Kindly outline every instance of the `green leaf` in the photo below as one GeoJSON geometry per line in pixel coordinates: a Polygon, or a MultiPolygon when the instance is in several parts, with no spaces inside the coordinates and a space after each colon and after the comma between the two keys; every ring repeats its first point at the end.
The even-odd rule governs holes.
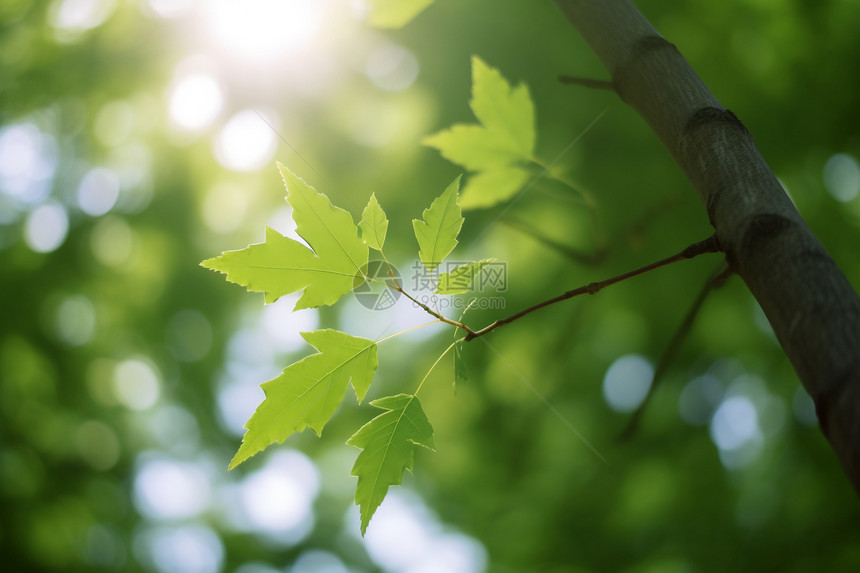
{"type": "Polygon", "coordinates": [[[372,194],[367,205],[363,211],[362,215],[362,219],[359,224],[361,231],[361,238],[368,246],[376,250],[381,251],[383,247],[389,222],[374,194],[372,194]]]}
{"type": "Polygon", "coordinates": [[[241,446],[229,466],[230,470],[275,442],[281,443],[294,432],[302,431],[309,426],[319,435],[343,399],[350,380],[360,403],[367,392],[377,367],[377,344],[370,340],[351,336],[339,331],[328,329],[302,333],[303,338],[319,351],[287,367],[280,376],[261,385],[266,397],[246,424],[247,431],[241,446]]]}
{"type": "Polygon", "coordinates": [[[404,468],[412,472],[415,444],[434,450],[433,430],[417,398],[413,395],[399,394],[374,400],[370,404],[386,411],[373,419],[356,432],[346,443],[362,449],[351,471],[351,475],[358,477],[355,503],[360,506],[362,536],[366,531],[369,521],[385,497],[390,485],[401,485],[404,468]]]}
{"type": "Polygon", "coordinates": [[[457,125],[424,138],[424,144],[439,150],[443,157],[468,169],[480,172],[470,179],[464,191],[463,209],[489,207],[512,197],[527,181],[528,173],[514,164],[532,161],[536,139],[534,106],[527,87],[523,83],[513,88],[497,69],[492,68],[475,56],[472,61],[473,81],[471,107],[480,124],[457,125]]]}
{"type": "Polygon", "coordinates": [[[415,235],[419,245],[419,257],[426,268],[432,271],[447,257],[457,244],[457,237],[464,221],[458,201],[458,193],[460,179],[459,175],[446,189],[443,193],[432,202],[429,208],[425,209],[422,215],[424,220],[413,219],[413,226],[415,235]]]}
{"type": "Polygon", "coordinates": [[[472,282],[486,265],[495,261],[495,258],[489,258],[459,266],[449,273],[441,273],[438,278],[437,285],[436,294],[448,295],[455,294],[460,294],[468,292],[472,282]]]}
{"type": "Polygon", "coordinates": [[[202,261],[201,266],[226,274],[229,281],[239,284],[254,292],[264,292],[267,304],[284,295],[304,289],[304,293],[295,306],[295,310],[333,304],[344,294],[352,290],[354,277],[368,262],[368,248],[359,237],[357,228],[348,212],[333,206],[325,195],[319,193],[282,165],[278,163],[288,193],[286,199],[293,208],[293,218],[297,225],[297,233],[311,246],[312,250],[297,241],[285,237],[267,227],[265,242],[236,251],[228,251],[215,258],[202,261]]]}
{"type": "Polygon", "coordinates": [[[528,182],[530,174],[524,169],[514,166],[502,166],[483,171],[469,178],[463,191],[461,201],[461,207],[465,210],[490,207],[511,198],[528,182]]]}
{"type": "Polygon", "coordinates": [[[511,145],[507,139],[498,137],[492,132],[482,126],[458,124],[423,139],[425,145],[438,149],[443,157],[472,171],[503,166],[511,162],[520,160],[521,157],[516,146],[511,145]]]}
{"type": "Polygon", "coordinates": [[[523,159],[530,160],[533,154],[536,137],[535,129],[534,106],[526,85],[522,83],[513,88],[497,69],[490,67],[477,56],[472,57],[473,82],[471,107],[475,115],[488,131],[501,138],[518,151],[523,159]]]}
{"type": "Polygon", "coordinates": [[[399,28],[407,24],[421,12],[434,2],[434,0],[367,0],[370,8],[369,21],[372,25],[383,28],[399,28]]]}

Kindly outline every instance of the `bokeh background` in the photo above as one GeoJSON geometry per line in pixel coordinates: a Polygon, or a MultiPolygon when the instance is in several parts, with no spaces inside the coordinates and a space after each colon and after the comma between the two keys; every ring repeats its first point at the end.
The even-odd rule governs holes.
{"type": "MultiPolygon", "coordinates": [[[[441,127],[474,120],[468,107],[471,54],[479,55],[511,80],[527,82],[537,109],[538,155],[597,198],[596,223],[571,191],[545,177],[500,218],[504,206],[467,214],[457,260],[494,256],[508,264],[507,312],[676,252],[711,231],[697,196],[642,121],[610,93],[561,86],[558,73],[606,78],[604,70],[549,1],[440,0],[402,30],[385,31],[367,26],[360,3],[343,0],[3,0],[0,6],[0,552],[3,571],[141,571],[162,573],[561,572],[854,571],[860,567],[858,501],[816,424],[814,410],[754,300],[736,277],[710,295],[631,441],[615,439],[648,388],[652,369],[720,258],[703,256],[535,314],[465,347],[469,379],[455,387],[448,359],[429,379],[421,397],[436,432],[437,453],[418,451],[415,474],[392,491],[361,539],[349,470],[358,452],[344,441],[375,413],[349,396],[320,439],[306,431],[227,473],[245,421],[262,397],[258,385],[310,351],[297,332],[330,326],[373,339],[427,320],[403,301],[386,312],[369,311],[348,296],[335,307],[291,312],[295,296],[270,304],[198,266],[199,260],[263,239],[265,224],[290,235],[294,229],[274,161],[281,161],[355,215],[374,191],[391,219],[387,253],[406,274],[417,251],[410,222],[460,171],[420,141],[441,127]],[[570,254],[594,250],[596,227],[607,252],[591,262],[570,254]]],[[[651,0],[639,6],[665,36],[679,47],[717,96],[744,121],[797,206],[856,287],[860,284],[860,116],[857,112],[860,6],[855,0],[678,2],[651,0]]],[[[368,398],[413,389],[453,334],[437,325],[392,340],[379,348],[381,365],[368,398]]],[[[504,312],[475,310],[467,320],[480,327],[504,312]]]]}

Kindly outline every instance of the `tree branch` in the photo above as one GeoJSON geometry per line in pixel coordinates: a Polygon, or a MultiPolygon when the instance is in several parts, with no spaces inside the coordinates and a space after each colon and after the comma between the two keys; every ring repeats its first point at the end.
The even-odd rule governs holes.
{"type": "Polygon", "coordinates": [[[729,266],[724,266],[721,270],[711,276],[700,291],[672,338],[668,346],[662,355],[655,369],[646,397],[633,413],[625,427],[618,436],[618,441],[625,441],[632,437],[637,429],[642,416],[647,406],[668,369],[674,360],[680,347],[693,325],[708,295],[715,289],[721,287],[731,274],[729,266]]]}
{"type": "Polygon", "coordinates": [[[721,251],[720,247],[715,235],[703,241],[693,244],[677,254],[602,281],[590,283],[534,305],[507,317],[496,321],[478,331],[468,331],[464,341],[470,341],[475,338],[482,336],[500,327],[515,321],[535,311],[550,305],[584,294],[595,294],[604,288],[622,281],[645,273],[670,264],[695,257],[701,254],[721,251]]]}
{"type": "Polygon", "coordinates": [[[815,404],[821,429],[834,448],[858,494],[860,484],[860,300],[839,268],[805,223],[757,149],[748,131],[736,116],[720,104],[673,45],[663,39],[628,0],[555,0],[562,12],[576,28],[609,71],[618,95],[639,113],[659,137],[697,190],[733,271],[742,278],[763,309],[781,345],[815,404]]]}

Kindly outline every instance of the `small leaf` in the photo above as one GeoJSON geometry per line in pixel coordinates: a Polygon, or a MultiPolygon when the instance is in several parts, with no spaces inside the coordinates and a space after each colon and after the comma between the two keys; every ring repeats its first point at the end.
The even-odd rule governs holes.
{"type": "Polygon", "coordinates": [[[360,506],[362,536],[364,535],[371,518],[384,499],[390,485],[401,485],[404,468],[412,472],[415,444],[434,450],[433,430],[417,398],[413,395],[400,394],[374,400],[370,404],[386,411],[373,419],[362,427],[348,440],[348,444],[362,449],[351,471],[351,475],[358,477],[355,503],[360,506]]]}
{"type": "Polygon", "coordinates": [[[302,333],[303,338],[319,351],[287,367],[280,376],[261,385],[266,397],[246,424],[247,431],[240,448],[229,465],[230,470],[276,441],[281,443],[294,432],[302,431],[309,426],[319,435],[343,399],[350,380],[360,403],[368,390],[377,367],[377,344],[370,340],[351,336],[339,331],[327,329],[302,333]]]}
{"type": "Polygon", "coordinates": [[[449,273],[441,273],[438,278],[436,294],[449,295],[466,293],[474,280],[486,265],[495,261],[495,258],[489,258],[459,266],[449,273]]]}
{"type": "Polygon", "coordinates": [[[471,107],[476,117],[488,130],[501,137],[517,149],[523,159],[530,160],[533,154],[536,137],[535,131],[534,108],[527,86],[522,83],[513,89],[497,69],[490,67],[476,55],[472,59],[473,81],[471,107]]]}
{"type": "Polygon", "coordinates": [[[434,0],[367,0],[370,10],[369,20],[372,25],[382,28],[400,28],[407,24],[421,12],[434,2],[434,0]]]}
{"type": "Polygon", "coordinates": [[[525,83],[513,88],[497,69],[490,67],[475,55],[472,60],[473,77],[471,107],[480,124],[458,124],[429,136],[422,143],[439,150],[442,156],[478,174],[470,178],[464,190],[462,207],[466,209],[488,207],[511,198],[528,181],[528,172],[514,164],[533,161],[536,138],[534,105],[525,83]]]}
{"type": "Polygon", "coordinates": [[[358,236],[358,229],[349,213],[332,205],[326,196],[319,193],[279,163],[278,165],[288,192],[287,200],[293,208],[293,218],[297,225],[297,232],[313,250],[267,227],[265,243],[251,245],[241,250],[224,252],[219,256],[202,262],[201,266],[224,273],[229,281],[239,284],[254,292],[264,292],[267,304],[284,295],[304,289],[304,293],[295,306],[295,310],[333,304],[344,294],[352,290],[354,276],[368,263],[368,248],[358,236]]]}
{"type": "Polygon", "coordinates": [[[521,159],[518,147],[511,144],[507,138],[500,138],[495,133],[477,125],[471,125],[457,124],[446,130],[441,131],[425,138],[422,144],[438,149],[443,157],[472,171],[503,166],[511,162],[521,159]]]}
{"type": "Polygon", "coordinates": [[[374,194],[372,194],[367,205],[363,211],[362,215],[362,219],[359,224],[362,240],[371,248],[381,251],[383,247],[389,223],[385,213],[383,211],[374,194]]]}
{"type": "Polygon", "coordinates": [[[530,174],[524,169],[514,166],[501,166],[483,171],[469,178],[462,194],[461,207],[466,210],[490,207],[499,203],[506,201],[512,197],[528,182],[530,174]]]}
{"type": "Polygon", "coordinates": [[[460,179],[459,175],[446,189],[443,193],[432,202],[429,208],[425,209],[423,213],[423,220],[413,219],[413,226],[415,235],[419,245],[419,258],[428,270],[434,270],[457,245],[457,237],[464,221],[458,201],[458,193],[460,179]]]}

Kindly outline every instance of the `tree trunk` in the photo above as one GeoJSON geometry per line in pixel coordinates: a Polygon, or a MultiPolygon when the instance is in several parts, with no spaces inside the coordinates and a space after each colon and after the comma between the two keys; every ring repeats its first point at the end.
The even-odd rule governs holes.
{"type": "Polygon", "coordinates": [[[662,38],[628,0],[555,0],[558,6],[592,48],[611,74],[613,87],[620,97],[643,117],[662,141],[697,190],[732,270],[739,275],[759,302],[802,383],[815,402],[820,427],[838,455],[856,490],[860,494],[860,300],[836,264],[803,220],[758,151],[749,132],[732,112],[722,107],[674,46],[662,38]]]}

